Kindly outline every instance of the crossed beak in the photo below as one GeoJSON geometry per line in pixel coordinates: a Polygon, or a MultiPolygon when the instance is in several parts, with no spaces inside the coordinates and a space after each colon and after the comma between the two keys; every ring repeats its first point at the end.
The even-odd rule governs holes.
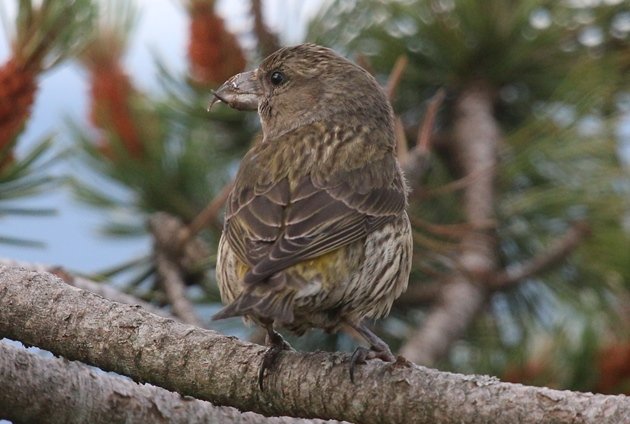
{"type": "Polygon", "coordinates": [[[240,73],[230,78],[217,89],[212,92],[213,98],[208,106],[208,111],[216,102],[220,101],[237,110],[257,110],[259,98],[262,93],[261,85],[257,76],[257,70],[240,73]]]}

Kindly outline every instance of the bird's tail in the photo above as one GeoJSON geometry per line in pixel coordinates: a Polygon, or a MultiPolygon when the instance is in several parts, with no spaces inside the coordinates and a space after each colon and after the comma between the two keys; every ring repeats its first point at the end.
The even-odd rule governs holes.
{"type": "Polygon", "coordinates": [[[226,306],[213,316],[211,320],[217,320],[235,316],[239,316],[250,315],[257,318],[265,318],[280,323],[290,323],[294,321],[293,303],[295,292],[286,290],[258,293],[256,289],[252,289],[243,291],[233,302],[226,306]]]}

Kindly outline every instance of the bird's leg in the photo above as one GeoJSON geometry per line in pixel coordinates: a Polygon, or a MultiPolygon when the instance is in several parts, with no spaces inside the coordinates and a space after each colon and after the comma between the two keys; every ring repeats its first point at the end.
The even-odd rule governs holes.
{"type": "Polygon", "coordinates": [[[263,356],[263,358],[258,375],[258,384],[261,391],[263,390],[263,383],[265,371],[272,368],[281,352],[287,350],[292,350],[292,347],[284,339],[280,334],[273,329],[273,322],[263,323],[267,332],[266,339],[266,343],[269,347],[263,356]]]}
{"type": "Polygon", "coordinates": [[[354,384],[354,374],[355,366],[360,363],[363,364],[369,359],[373,359],[378,358],[386,362],[394,362],[396,359],[386,342],[381,339],[368,328],[364,322],[357,324],[349,323],[349,326],[359,333],[370,345],[369,349],[359,346],[354,352],[351,358],[349,371],[351,380],[354,384]]]}

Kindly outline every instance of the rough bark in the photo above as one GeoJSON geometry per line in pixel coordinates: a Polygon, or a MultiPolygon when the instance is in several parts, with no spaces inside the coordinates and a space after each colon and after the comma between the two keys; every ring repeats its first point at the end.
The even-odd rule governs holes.
{"type": "Polygon", "coordinates": [[[15,423],[30,423],[67,424],[78,423],[105,424],[139,422],[182,424],[217,422],[224,423],[259,424],[303,424],[334,423],[330,421],[300,419],[289,417],[267,417],[251,412],[242,413],[235,408],[215,406],[208,402],[182,396],[152,385],[135,383],[127,378],[98,370],[81,363],[53,357],[46,357],[0,340],[0,418],[8,419],[15,423]]]}
{"type": "Polygon", "coordinates": [[[269,415],[282,415],[344,420],[365,423],[399,422],[434,423],[611,423],[630,422],[630,397],[606,396],[530,387],[505,383],[489,377],[451,374],[404,363],[386,364],[376,360],[357,368],[357,385],[350,382],[348,374],[348,355],[339,353],[309,353],[283,352],[266,379],[265,392],[258,389],[257,374],[265,348],[153,315],[137,307],[115,303],[65,284],[54,275],[0,266],[0,337],[7,337],[44,348],[67,358],[91,364],[203,400],[269,415]]]}
{"type": "Polygon", "coordinates": [[[132,295],[123,292],[117,289],[110,284],[97,282],[74,274],[59,266],[54,266],[36,263],[31,263],[4,258],[0,258],[0,266],[13,267],[18,267],[42,273],[51,273],[61,278],[67,284],[93,293],[116,302],[133,305],[138,305],[144,309],[154,314],[167,318],[178,319],[166,309],[157,307],[152,304],[132,295]]]}

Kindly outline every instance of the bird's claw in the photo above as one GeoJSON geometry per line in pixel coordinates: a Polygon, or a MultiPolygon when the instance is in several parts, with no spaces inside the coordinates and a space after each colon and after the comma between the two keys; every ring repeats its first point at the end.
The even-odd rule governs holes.
{"type": "Polygon", "coordinates": [[[388,350],[375,350],[374,347],[370,349],[361,346],[356,348],[350,359],[349,373],[351,381],[354,385],[355,381],[354,375],[356,364],[365,364],[368,360],[377,358],[382,360],[386,362],[392,362],[396,361],[396,357],[388,350]]]}
{"type": "Polygon", "coordinates": [[[261,391],[264,391],[263,385],[264,381],[265,371],[273,368],[281,352],[289,350],[293,350],[289,343],[284,340],[280,334],[274,332],[268,339],[268,343],[270,346],[264,354],[263,359],[258,372],[258,384],[261,391]]]}

